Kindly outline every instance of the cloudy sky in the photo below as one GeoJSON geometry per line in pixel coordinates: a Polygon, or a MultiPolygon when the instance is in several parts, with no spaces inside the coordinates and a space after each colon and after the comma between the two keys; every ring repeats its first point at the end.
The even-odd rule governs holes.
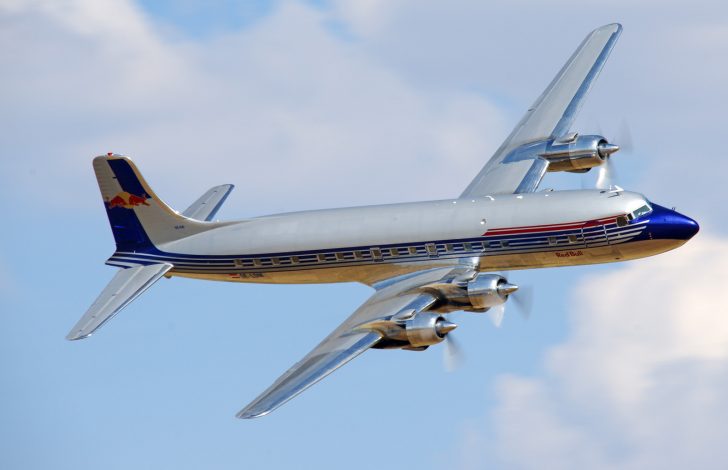
{"type": "MultiPolygon", "coordinates": [[[[728,226],[725,209],[724,109],[728,99],[728,9],[719,1],[592,1],[437,2],[433,1],[259,1],[0,0],[0,192],[6,213],[0,253],[0,316],[5,332],[0,351],[3,392],[0,407],[0,466],[4,468],[275,468],[284,467],[555,468],[722,468],[728,456],[722,437],[728,433],[728,289],[728,226]],[[682,249],[651,259],[615,265],[512,273],[511,280],[535,286],[536,306],[529,322],[511,314],[497,330],[482,316],[460,314],[457,335],[468,360],[455,373],[445,373],[438,346],[423,353],[372,351],[268,417],[250,422],[233,419],[236,413],[369,296],[368,288],[357,285],[283,286],[218,284],[175,279],[158,284],[93,338],[69,344],[63,337],[114,273],[102,263],[114,248],[90,164],[92,156],[110,151],[132,155],[157,193],[181,210],[209,187],[223,182],[237,185],[219,217],[238,218],[280,211],[452,197],[462,190],[590,29],[615,20],[626,29],[578,118],[577,131],[602,132],[617,143],[631,139],[633,150],[615,155],[619,183],[698,219],[702,232],[682,249]]],[[[548,175],[546,185],[571,189],[593,184],[589,177],[548,175]]]]}

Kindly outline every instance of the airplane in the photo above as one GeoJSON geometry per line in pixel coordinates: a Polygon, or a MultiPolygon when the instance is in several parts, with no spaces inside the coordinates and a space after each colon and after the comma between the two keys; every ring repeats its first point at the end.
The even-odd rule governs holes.
{"type": "Polygon", "coordinates": [[[591,31],[488,162],[456,199],[286,213],[231,221],[212,220],[234,186],[223,185],[212,188],[181,213],[170,208],[154,193],[130,158],[112,153],[94,158],[93,165],[117,248],[106,264],[121,268],[66,338],[74,341],[91,335],[159,279],[173,276],[220,281],[267,283],[313,283],[360,282],[374,289],[372,296],[312,350],[235,416],[250,419],[270,413],[370,348],[420,351],[444,341],[457,326],[446,318],[454,311],[502,313],[505,303],[518,289],[500,271],[596,264],[636,259],[659,254],[683,245],[700,230],[694,219],[652,202],[640,193],[626,191],[610,182],[609,160],[620,148],[599,135],[582,135],[570,129],[585,97],[622,32],[621,24],[609,24],[591,31]],[[546,172],[584,173],[596,167],[600,174],[595,189],[554,191],[538,189],[546,172]]]}

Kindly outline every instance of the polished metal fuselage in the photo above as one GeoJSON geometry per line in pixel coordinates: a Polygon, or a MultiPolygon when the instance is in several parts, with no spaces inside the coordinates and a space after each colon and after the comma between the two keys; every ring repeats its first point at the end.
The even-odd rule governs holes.
{"type": "Polygon", "coordinates": [[[226,224],[205,232],[161,245],[157,254],[116,253],[110,261],[168,261],[175,265],[168,275],[222,281],[272,283],[319,283],[356,281],[371,284],[390,277],[431,267],[468,263],[483,271],[523,269],[603,263],[640,258],[663,252],[681,245],[685,241],[650,237],[648,220],[631,221],[629,226],[618,227],[616,217],[630,213],[647,202],[644,196],[633,192],[586,190],[582,191],[545,191],[536,193],[500,195],[480,198],[435,201],[299,212],[266,216],[226,224]]]}

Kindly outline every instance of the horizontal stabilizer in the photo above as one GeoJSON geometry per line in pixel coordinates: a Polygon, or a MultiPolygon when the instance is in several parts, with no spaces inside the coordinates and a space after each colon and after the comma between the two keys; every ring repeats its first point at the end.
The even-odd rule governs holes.
{"type": "Polygon", "coordinates": [[[198,220],[207,221],[211,221],[235,186],[231,184],[226,184],[211,188],[182,213],[183,216],[198,220]]]}
{"type": "Polygon", "coordinates": [[[91,306],[65,338],[69,340],[76,340],[88,337],[153,284],[173,267],[171,264],[163,263],[144,266],[139,266],[120,270],[114,277],[91,306]]]}

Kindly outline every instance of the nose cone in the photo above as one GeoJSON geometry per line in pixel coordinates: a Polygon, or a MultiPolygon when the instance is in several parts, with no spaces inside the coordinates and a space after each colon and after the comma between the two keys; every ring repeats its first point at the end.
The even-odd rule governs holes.
{"type": "Polygon", "coordinates": [[[657,205],[653,205],[654,213],[650,219],[649,226],[654,238],[681,240],[686,241],[693,237],[699,230],[699,226],[697,222],[689,217],[672,210],[657,205]]]}
{"type": "Polygon", "coordinates": [[[699,229],[699,225],[695,220],[681,214],[675,214],[681,218],[681,230],[680,234],[681,234],[684,240],[688,240],[698,233],[699,229]]]}

